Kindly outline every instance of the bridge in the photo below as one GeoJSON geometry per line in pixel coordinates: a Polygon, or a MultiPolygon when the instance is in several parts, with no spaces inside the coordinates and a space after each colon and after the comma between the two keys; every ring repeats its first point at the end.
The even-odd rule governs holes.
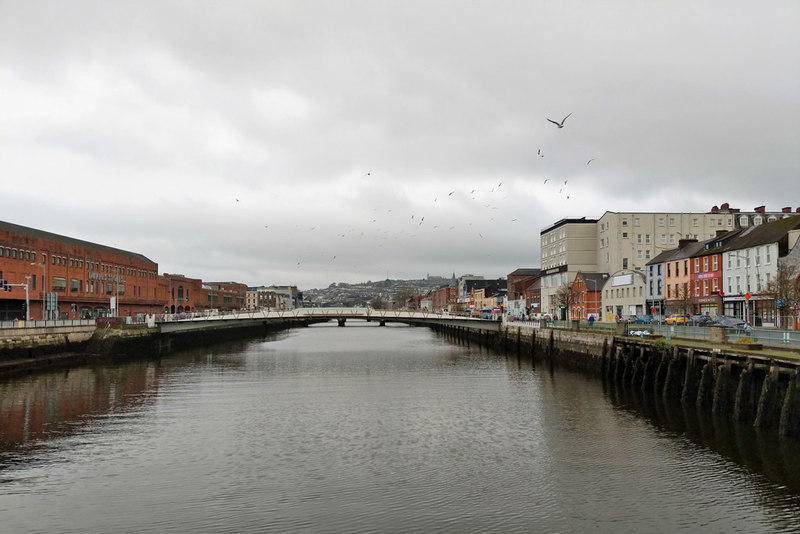
{"type": "Polygon", "coordinates": [[[482,330],[500,331],[501,322],[456,315],[418,311],[380,310],[368,308],[353,307],[326,308],[300,308],[291,310],[271,311],[234,311],[223,314],[211,312],[201,312],[185,314],[172,314],[155,316],[155,324],[162,333],[168,333],[219,327],[232,327],[249,323],[287,323],[302,326],[336,320],[339,326],[344,327],[348,319],[376,322],[382,327],[391,322],[419,325],[449,325],[482,330]]]}

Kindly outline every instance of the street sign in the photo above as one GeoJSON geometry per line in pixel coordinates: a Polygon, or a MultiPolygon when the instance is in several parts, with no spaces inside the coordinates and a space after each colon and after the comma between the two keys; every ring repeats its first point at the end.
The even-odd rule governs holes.
{"type": "Polygon", "coordinates": [[[748,292],[744,294],[745,299],[750,300],[752,296],[752,294],[748,292]]]}
{"type": "Polygon", "coordinates": [[[777,299],[776,301],[776,305],[778,308],[782,308],[785,306],[785,302],[784,299],[777,299]]]}

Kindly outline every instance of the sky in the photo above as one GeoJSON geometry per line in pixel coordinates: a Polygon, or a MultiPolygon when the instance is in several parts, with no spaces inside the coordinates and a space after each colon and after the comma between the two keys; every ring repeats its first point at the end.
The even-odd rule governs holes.
{"type": "Polygon", "coordinates": [[[795,0],[745,1],[416,1],[341,1],[0,0],[0,220],[140,253],[159,264],[159,271],[215,281],[322,288],[334,283],[473,274],[493,278],[540,265],[540,230],[567,217],[599,217],[607,211],[705,212],[725,202],[746,212],[764,204],[768,210],[800,207],[800,3],[795,0]]]}

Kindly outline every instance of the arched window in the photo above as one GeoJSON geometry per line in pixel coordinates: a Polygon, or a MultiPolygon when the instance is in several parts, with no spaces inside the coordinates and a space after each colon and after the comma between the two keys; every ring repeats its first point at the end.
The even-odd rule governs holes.
{"type": "Polygon", "coordinates": [[[184,291],[182,286],[179,286],[178,289],[178,299],[181,300],[184,298],[183,295],[184,291]]]}

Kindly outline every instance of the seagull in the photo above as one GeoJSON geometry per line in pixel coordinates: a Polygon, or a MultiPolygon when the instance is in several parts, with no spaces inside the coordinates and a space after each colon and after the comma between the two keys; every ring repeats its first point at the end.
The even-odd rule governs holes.
{"type": "Polygon", "coordinates": [[[543,183],[546,184],[549,180],[550,179],[545,179],[543,183]]]}
{"type": "Polygon", "coordinates": [[[363,176],[370,176],[371,174],[371,170],[370,170],[363,176]]]}
{"type": "Polygon", "coordinates": [[[498,188],[502,186],[502,182],[499,182],[498,187],[497,185],[498,188]]]}
{"type": "Polygon", "coordinates": [[[454,190],[452,191],[447,195],[450,196],[453,194],[454,194],[455,191],[454,190]]]}
{"type": "Polygon", "coordinates": [[[566,185],[568,181],[569,180],[565,180],[564,183],[566,185]]]}
{"type": "Polygon", "coordinates": [[[559,129],[564,127],[564,123],[569,116],[571,116],[571,113],[570,113],[559,123],[548,118],[546,119],[550,122],[556,125],[559,129]]]}
{"type": "Polygon", "coordinates": [[[537,155],[541,155],[541,149],[538,149],[537,154],[537,155]]]}
{"type": "Polygon", "coordinates": [[[594,161],[595,158],[591,158],[593,159],[588,160],[586,164],[587,165],[588,165],[593,161],[594,161]]]}

